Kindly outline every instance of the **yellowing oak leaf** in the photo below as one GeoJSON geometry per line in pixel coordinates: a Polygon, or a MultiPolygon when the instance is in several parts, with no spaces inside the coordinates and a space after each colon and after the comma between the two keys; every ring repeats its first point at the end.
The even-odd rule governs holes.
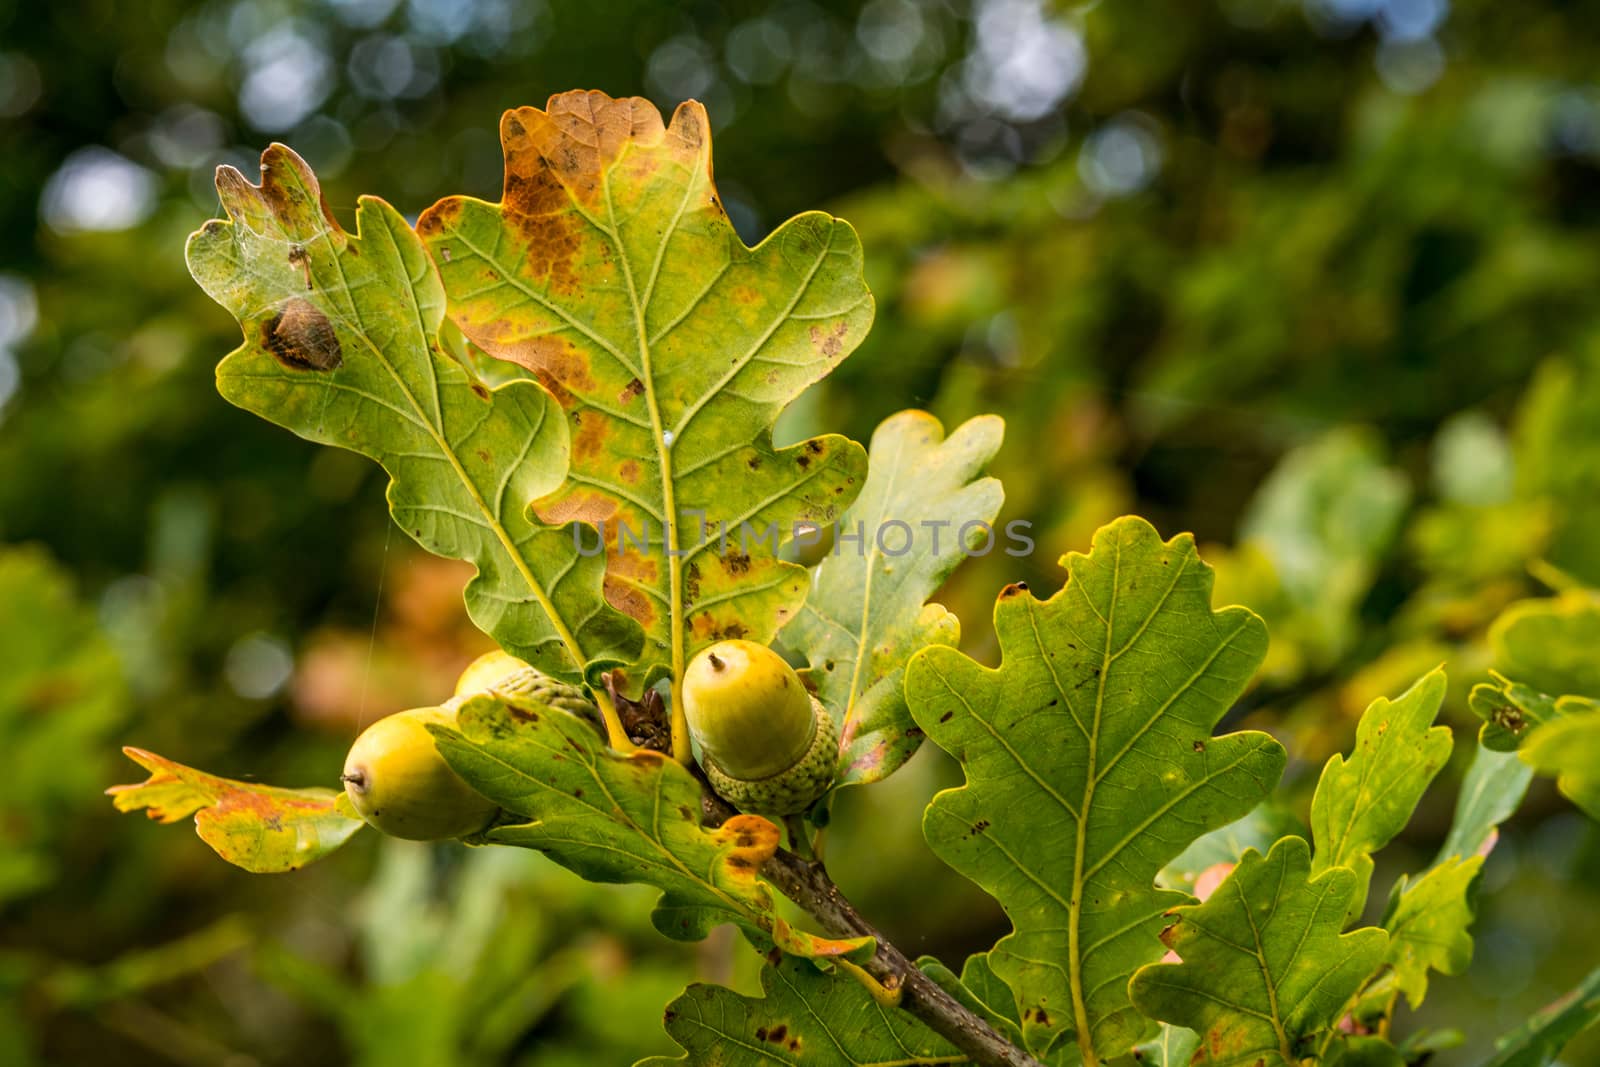
{"type": "MultiPolygon", "coordinates": [[[[697,647],[728,636],[767,642],[805,599],[807,575],[775,554],[798,522],[830,523],[852,502],[866,474],[864,449],[834,434],[775,449],[769,430],[782,408],[841,361],[862,339],[873,317],[857,237],[847,223],[815,211],[790,219],[753,250],[741,243],[712,185],[708,116],[698,102],[683,103],[666,126],[648,101],[577,91],[552,97],[544,110],[524,107],[505,113],[499,128],[507,160],[500,204],[453,196],[424,211],[417,228],[440,268],[453,322],[489,354],[533,370],[563,407],[573,443],[568,480],[535,503],[546,523],[583,522],[601,527],[608,548],[607,597],[644,627],[647,640],[634,684],[670,668],[676,680],[697,647]]],[[[678,756],[689,752],[680,701],[674,700],[678,756]]]]}
{"type": "Polygon", "coordinates": [[[632,660],[643,640],[637,624],[607,605],[602,594],[603,562],[581,557],[570,533],[545,528],[528,520],[528,503],[560,485],[568,467],[568,435],[558,407],[533,381],[512,381],[492,390],[442,351],[436,337],[444,318],[444,289],[419,239],[394,208],[374,196],[359,199],[356,234],[347,233],[330,214],[311,169],[289,149],[275,144],[262,155],[262,183],[253,186],[232,166],[218,169],[216,186],[229,219],[210,221],[188,241],[187,260],[195,280],[244,328],[244,341],[217,366],[218,391],[231,402],[308,439],[357,451],[381,463],[392,479],[387,497],[396,523],[436,555],[471,561],[479,571],[465,591],[473,621],[515,654],[550,672],[575,681],[590,667],[632,660]]]}
{"type": "Polygon", "coordinates": [[[288,789],[219,778],[144,750],[128,747],[123,752],[151,773],[145,783],[114,786],[107,791],[119,811],[146,810],[150,818],[169,824],[193,814],[198,835],[223,859],[252,873],[291,872],[337,849],[365,824],[339,807],[340,793],[327,789],[288,789]]]}

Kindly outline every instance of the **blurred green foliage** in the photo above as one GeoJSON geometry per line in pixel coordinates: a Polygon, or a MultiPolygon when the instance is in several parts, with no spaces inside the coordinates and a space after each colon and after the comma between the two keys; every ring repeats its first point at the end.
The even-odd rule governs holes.
{"type": "MultiPolygon", "coordinates": [[[[1485,630],[1503,607],[1531,595],[1600,584],[1600,127],[1600,13],[1590,4],[1361,0],[1137,0],[1089,5],[980,0],[515,3],[510,0],[226,0],[38,6],[0,0],[0,493],[0,575],[0,732],[10,757],[0,807],[0,1063],[393,1063],[400,1047],[436,1062],[611,1063],[671,1047],[644,1019],[696,976],[755,990],[727,942],[692,950],[654,937],[639,898],[583,886],[539,859],[358,841],[337,859],[280,880],[251,878],[220,865],[194,838],[116,820],[98,790],[138,775],[111,754],[126,739],[229,776],[332,785],[342,748],[373,714],[435,700],[484,641],[463,621],[459,569],[429,560],[389,528],[380,473],[354,456],[314,448],[221,402],[210,380],[236,329],[183,272],[183,236],[217,212],[210,171],[281,138],[308,157],[347,224],[358,193],[383,195],[410,217],[444,194],[497,195],[499,110],[577,86],[706,101],[717,129],[717,176],[732,219],[752,242],[794,211],[823,205],[861,230],[879,319],[864,348],[788,414],[786,432],[844,431],[861,440],[892,410],[925,405],[951,426],[990,410],[1007,418],[1002,521],[1031,520],[1036,554],[972,559],[938,597],[962,618],[967,650],[991,661],[993,591],[1018,578],[1053,588],[1056,558],[1124,510],[1197,534],[1219,570],[1219,597],[1257,607],[1274,631],[1268,668],[1235,715],[1285,737],[1304,815],[1322,756],[1349,745],[1361,707],[1444,660],[1452,682],[1445,713],[1462,743],[1475,728],[1465,694],[1492,663],[1485,630]]],[[[1582,976],[1570,946],[1596,940],[1596,829],[1541,782],[1485,865],[1476,963],[1464,979],[1435,981],[1418,1022],[1463,1028],[1468,1042],[1435,1063],[1477,1063],[1486,1042],[1582,976]]],[[[929,749],[891,782],[841,794],[829,843],[837,880],[906,949],[956,961],[993,943],[1005,920],[933,859],[916,828],[923,801],[956,773],[929,749]]],[[[1447,831],[1454,782],[1439,784],[1384,864],[1414,870],[1447,831]]]]}

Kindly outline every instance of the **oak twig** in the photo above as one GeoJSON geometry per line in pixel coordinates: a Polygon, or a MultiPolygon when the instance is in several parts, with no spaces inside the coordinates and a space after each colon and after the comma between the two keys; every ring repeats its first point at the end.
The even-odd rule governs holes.
{"type": "MultiPolygon", "coordinates": [[[[869,936],[877,942],[877,953],[861,967],[887,992],[898,994],[900,1007],[912,1014],[982,1067],[1040,1067],[1038,1061],[1003,1038],[985,1020],[960,1003],[923,972],[855,909],[833,882],[820,862],[810,862],[791,852],[780,848],[762,868],[762,874],[778,889],[812,916],[829,936],[841,938],[869,936]]],[[[702,780],[702,802],[708,824],[719,825],[738,812],[711,791],[709,784],[702,780]]]]}

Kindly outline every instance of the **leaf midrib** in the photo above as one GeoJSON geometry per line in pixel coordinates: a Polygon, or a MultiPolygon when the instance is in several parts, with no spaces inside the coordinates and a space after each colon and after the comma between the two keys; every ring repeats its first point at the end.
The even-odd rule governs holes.
{"type": "MultiPolygon", "coordinates": [[[[1115,632],[1114,622],[1120,582],[1122,539],[1119,533],[1113,544],[1114,552],[1110,602],[1104,619],[1106,630],[1102,651],[1102,664],[1098,673],[1095,705],[1089,733],[1083,796],[1079,806],[1080,816],[1076,821],[1076,834],[1073,878],[1068,910],[1069,984],[1078,1043],[1085,1067],[1098,1067],[1099,1061],[1094,1048],[1093,1035],[1088,1015],[1082,970],[1081,943],[1082,902],[1085,886],[1085,869],[1088,825],[1097,779],[1098,739],[1101,725],[1107,676],[1111,662],[1111,647],[1115,632]]],[[[1084,600],[1100,616],[1085,590],[1079,588],[1084,600]]]]}
{"type": "MultiPolygon", "coordinates": [[[[691,881],[706,887],[721,900],[730,911],[747,916],[752,914],[745,903],[730,895],[719,886],[698,876],[657,837],[651,836],[618,801],[604,777],[599,773],[597,763],[585,758],[584,763],[590,778],[603,794],[613,810],[622,813],[628,824],[668,862],[659,864],[668,869],[674,869],[691,881]]],[[[595,804],[584,803],[569,792],[539,779],[482,746],[468,742],[470,746],[484,758],[498,764],[515,777],[530,784],[537,790],[551,792],[589,809],[599,816],[606,817],[606,810],[595,804]]],[[[638,859],[637,854],[597,844],[594,839],[583,839],[582,843],[589,847],[604,847],[638,859]]],[[[529,740],[531,744],[555,754],[560,751],[554,746],[538,740],[529,740]]],[[[658,808],[660,791],[664,783],[659,775],[656,785],[656,804],[658,808]]],[[[527,825],[543,825],[537,821],[527,825]]],[[[617,756],[621,759],[637,758],[617,756]]]]}
{"type": "MultiPolygon", "coordinates": [[[[874,536],[865,564],[865,575],[855,658],[850,683],[846,693],[843,723],[839,732],[838,749],[842,752],[852,739],[853,727],[857,718],[860,676],[868,642],[873,581],[878,570],[876,563],[879,550],[878,539],[874,536]]],[[[881,498],[884,503],[893,500],[893,490],[899,474],[904,455],[906,435],[897,437],[895,454],[881,498]]]]}
{"type": "MultiPolygon", "coordinates": [[[[684,658],[682,591],[682,562],[678,552],[679,537],[672,449],[676,434],[669,441],[664,431],[652,362],[650,337],[646,323],[646,307],[641,301],[628,252],[621,239],[610,183],[611,167],[601,169],[600,180],[610,227],[601,227],[597,220],[589,220],[613,242],[622,269],[634,315],[645,403],[649,414],[651,438],[660,471],[662,492],[663,530],[668,565],[670,654],[672,669],[672,757],[686,765],[692,757],[682,693],[684,658]]],[[[664,229],[649,285],[653,291],[657,270],[683,211],[682,203],[672,225],[664,229]]],[[[597,128],[593,99],[589,99],[591,126],[597,128]]],[[[685,184],[684,203],[695,185],[692,177],[685,184]]]]}

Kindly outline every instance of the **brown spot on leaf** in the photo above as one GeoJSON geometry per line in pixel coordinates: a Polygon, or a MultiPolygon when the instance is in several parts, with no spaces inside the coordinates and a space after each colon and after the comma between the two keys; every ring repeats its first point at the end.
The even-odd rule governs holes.
{"type": "Polygon", "coordinates": [[[841,321],[828,331],[819,326],[813,325],[809,331],[810,340],[826,360],[831,362],[841,357],[844,338],[847,331],[847,324],[841,321]]]}
{"type": "Polygon", "coordinates": [[[479,382],[473,382],[470,387],[472,392],[480,398],[487,401],[491,396],[490,391],[486,386],[479,382]]]}
{"type": "Polygon", "coordinates": [[[263,325],[262,342],[269,352],[284,366],[295,370],[327,372],[342,366],[342,350],[330,320],[323,312],[308,300],[298,297],[288,300],[273,317],[263,325]]]}
{"type": "Polygon", "coordinates": [[[575,459],[592,460],[601,454],[611,433],[608,421],[599,417],[581,418],[581,413],[575,412],[573,416],[572,453],[575,459]]]}
{"type": "MultiPolygon", "coordinates": [[[[606,599],[613,607],[648,627],[654,622],[656,615],[655,603],[640,587],[654,586],[659,577],[659,562],[654,556],[640,553],[631,543],[627,552],[609,554],[607,572],[603,586],[606,599]]],[[[616,532],[609,523],[606,533],[609,543],[615,544],[616,532]]]]}
{"type": "Polygon", "coordinates": [[[454,223],[461,213],[463,202],[461,197],[449,197],[440,200],[423,212],[419,218],[416,227],[418,234],[425,239],[437,236],[454,223]]]}
{"type": "Polygon", "coordinates": [[[581,522],[597,526],[604,522],[608,545],[615,542],[616,530],[613,521],[619,510],[615,501],[592,491],[577,490],[573,491],[562,491],[535,502],[535,510],[541,521],[551,525],[562,525],[568,522],[581,522]]]}
{"type": "Polygon", "coordinates": [[[734,550],[730,550],[727,556],[723,557],[724,568],[730,575],[736,577],[741,576],[749,572],[751,565],[751,557],[747,554],[734,550]]]}
{"type": "Polygon", "coordinates": [[[634,484],[638,482],[640,474],[640,468],[636,460],[628,459],[621,464],[618,471],[619,477],[624,481],[630,484],[634,484]]]}
{"type": "Polygon", "coordinates": [[[479,326],[464,323],[464,329],[472,339],[493,356],[520,365],[531,371],[564,407],[571,407],[572,395],[589,393],[596,388],[587,354],[566,338],[544,335],[531,338],[516,337],[517,325],[509,320],[500,320],[491,325],[479,326]]]}
{"type": "Polygon", "coordinates": [[[701,573],[697,564],[690,563],[686,568],[684,578],[684,607],[686,611],[698,598],[700,593],[701,573]]]}
{"type": "Polygon", "coordinates": [[[645,387],[641,380],[636,377],[631,379],[618,396],[618,401],[621,406],[626,407],[635,399],[644,393],[645,387]]]}
{"type": "Polygon", "coordinates": [[[653,624],[655,617],[655,610],[649,597],[638,589],[622,581],[618,580],[608,573],[603,581],[603,592],[608,603],[617,610],[633,618],[647,627],[653,624]]]}
{"type": "Polygon", "coordinates": [[[705,117],[702,106],[695,101],[686,101],[675,110],[671,123],[671,131],[683,149],[691,153],[698,154],[705,142],[705,117]]]}

